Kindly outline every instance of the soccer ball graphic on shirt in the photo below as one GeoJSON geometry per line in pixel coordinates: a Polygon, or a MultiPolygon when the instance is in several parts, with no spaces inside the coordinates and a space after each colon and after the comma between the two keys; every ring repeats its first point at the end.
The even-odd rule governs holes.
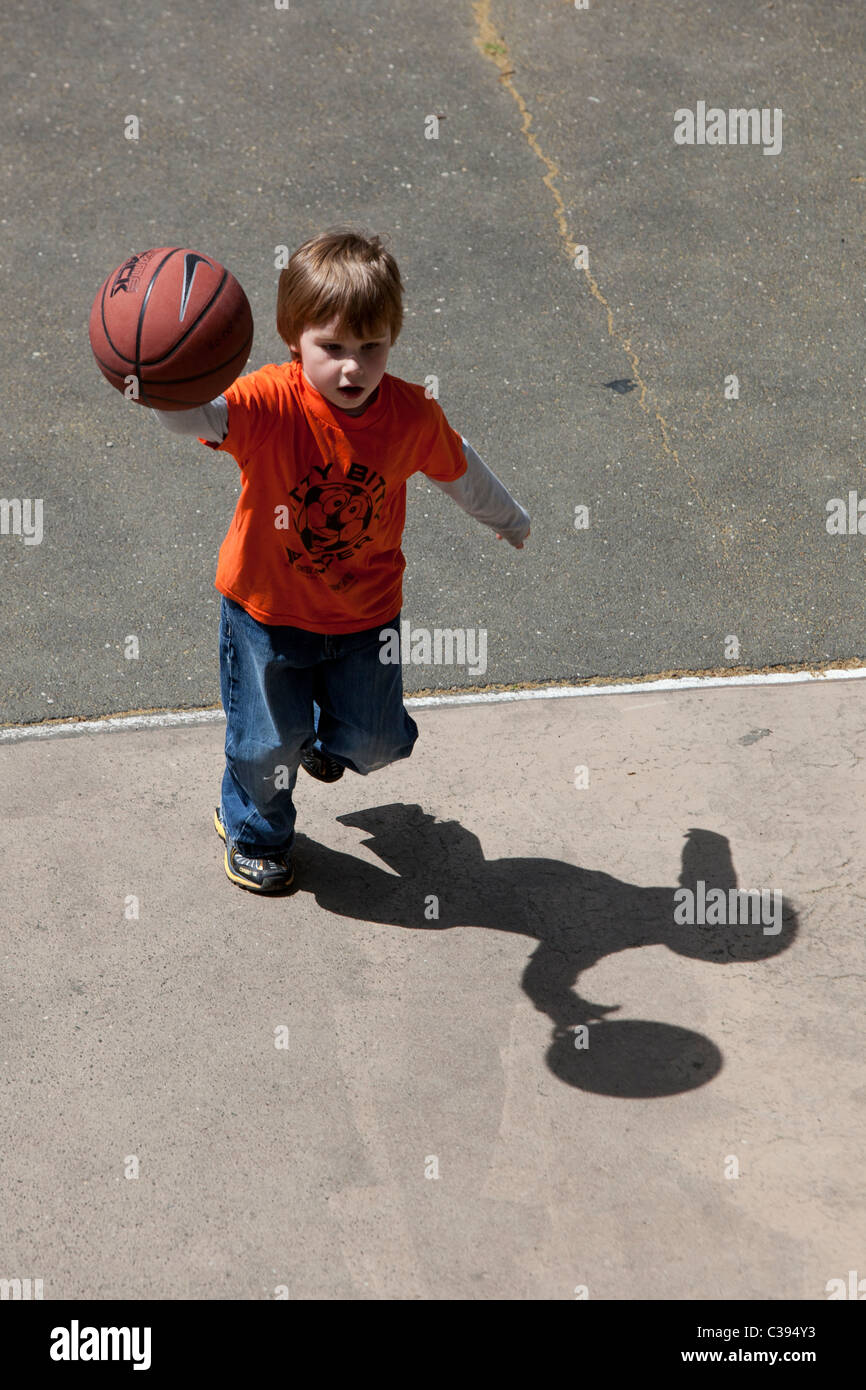
{"type": "Polygon", "coordinates": [[[354,484],[345,483],[316,485],[307,490],[298,524],[299,535],[306,550],[311,554],[340,549],[351,544],[362,536],[369,526],[373,510],[372,500],[366,490],[354,484]]]}

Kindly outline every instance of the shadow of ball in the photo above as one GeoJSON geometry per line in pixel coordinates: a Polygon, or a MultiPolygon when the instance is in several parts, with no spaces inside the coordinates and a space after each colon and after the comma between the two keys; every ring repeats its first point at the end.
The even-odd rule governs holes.
{"type": "Polygon", "coordinates": [[[602,1021],[587,1024],[586,1047],[575,1047],[576,1032],[568,1031],[555,1038],[546,1055],[551,1071],[562,1081],[588,1092],[622,1098],[647,1098],[682,1093],[704,1085],[715,1077],[722,1067],[722,1054],[712,1041],[700,1033],[664,1023],[641,1020],[602,1021]]]}

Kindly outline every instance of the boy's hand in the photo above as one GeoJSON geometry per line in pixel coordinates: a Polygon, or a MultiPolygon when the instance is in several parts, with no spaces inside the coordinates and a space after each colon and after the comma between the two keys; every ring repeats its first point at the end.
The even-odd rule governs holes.
{"type": "MultiPolygon", "coordinates": [[[[518,543],[510,542],[514,547],[520,549],[524,548],[524,542],[522,541],[518,543]]],[[[496,532],[496,539],[503,539],[502,534],[496,532]]],[[[529,537],[531,528],[527,531],[525,539],[529,537]]]]}

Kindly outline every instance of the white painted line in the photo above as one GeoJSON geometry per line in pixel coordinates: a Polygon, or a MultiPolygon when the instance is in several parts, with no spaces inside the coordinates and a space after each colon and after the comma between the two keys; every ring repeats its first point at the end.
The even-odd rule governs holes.
{"type": "Polygon", "coordinates": [[[832,669],[818,675],[808,672],[752,674],[724,677],[691,677],[669,678],[643,682],[573,687],[550,687],[541,689],[412,698],[407,698],[404,703],[417,708],[478,703],[490,703],[529,699],[571,698],[585,696],[642,693],[728,686],[750,686],[844,679],[866,678],[866,667],[847,670],[832,669]]]}
{"type": "Polygon", "coordinates": [[[31,739],[59,737],[77,735],[134,731],[164,727],[181,727],[191,725],[225,722],[224,710],[185,711],[150,715],[126,716],[88,721],[72,721],[63,723],[0,728],[0,744],[31,739]]]}
{"type": "MultiPolygon", "coordinates": [[[[637,694],[735,686],[757,686],[866,678],[866,667],[848,669],[829,669],[822,673],[800,672],[732,675],[725,677],[681,677],[634,683],[579,686],[554,686],[540,689],[418,697],[407,696],[404,701],[408,709],[434,708],[531,700],[623,694],[637,694]]],[[[130,716],[52,724],[0,727],[0,744],[75,735],[135,731],[167,727],[179,727],[225,723],[224,711],[219,709],[130,716]]]]}

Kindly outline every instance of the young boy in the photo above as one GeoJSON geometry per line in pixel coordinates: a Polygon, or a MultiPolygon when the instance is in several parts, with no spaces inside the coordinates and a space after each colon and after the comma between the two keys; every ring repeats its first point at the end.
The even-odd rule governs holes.
{"type": "Polygon", "coordinates": [[[221,594],[220,681],[227,724],[221,800],[213,821],[226,847],[223,867],[231,882],[254,892],[280,892],[291,885],[296,812],[292,799],[299,766],[323,782],[337,781],[347,767],[362,776],[410,755],[419,730],[403,706],[402,664],[380,661],[383,629],[400,632],[406,479],[419,469],[473,516],[520,549],[529,532],[529,517],[420,386],[385,373],[388,354],[402,327],[402,284],[397,265],[379,237],[341,228],[311,238],[295,252],[278,281],[277,329],[292,353],[292,362],[271,364],[240,378],[210,404],[185,412],[156,412],[166,427],[233,455],[241,469],[242,489],[231,526],[220,549],[215,586],[221,594]]]}

